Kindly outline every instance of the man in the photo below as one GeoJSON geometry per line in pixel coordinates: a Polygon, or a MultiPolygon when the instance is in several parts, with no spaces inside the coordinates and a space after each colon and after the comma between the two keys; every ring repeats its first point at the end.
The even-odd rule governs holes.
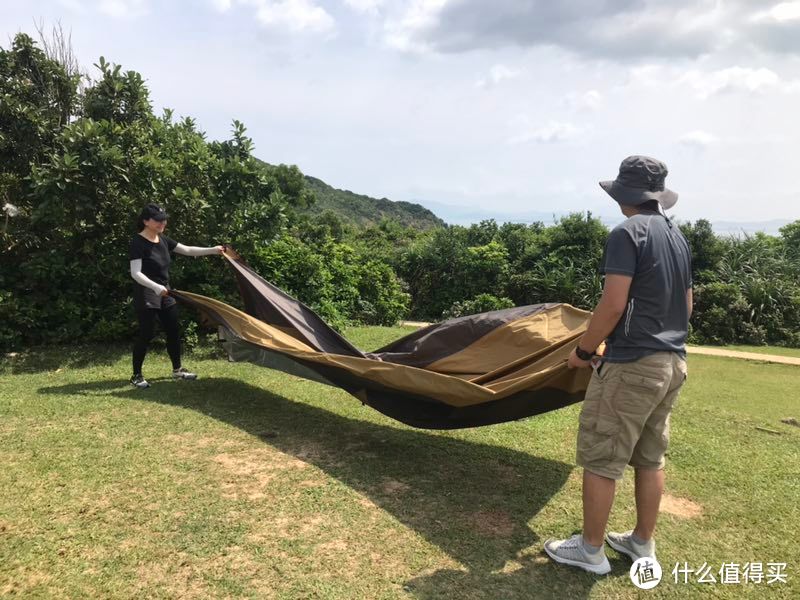
{"type": "Polygon", "coordinates": [[[664,487],[664,457],[669,437],[669,416],[686,377],[685,345],[692,302],[691,260],[689,246],[679,229],[659,210],[672,207],[679,196],[664,186],[668,170],[663,162],[644,156],[631,156],[622,161],[617,179],[599,184],[619,205],[627,219],[610,232],[599,271],[605,275],[603,293],[584,335],[568,360],[569,368],[594,368],[580,416],[577,449],[577,463],[583,467],[583,532],[566,540],[547,540],[544,551],[556,562],[576,566],[597,574],[607,574],[611,569],[603,549],[605,529],[614,498],[616,481],[622,478],[626,463],[635,469],[636,528],[624,534],[609,532],[605,539],[612,548],[636,560],[643,557],[655,558],[654,531],[664,487]],[[606,345],[602,358],[594,352],[605,339],[606,345]]]}

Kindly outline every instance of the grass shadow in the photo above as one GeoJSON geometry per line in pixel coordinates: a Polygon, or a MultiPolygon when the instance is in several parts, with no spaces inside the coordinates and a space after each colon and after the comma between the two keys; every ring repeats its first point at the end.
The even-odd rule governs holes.
{"type": "MultiPolygon", "coordinates": [[[[127,344],[118,343],[100,344],[49,345],[33,347],[17,352],[0,354],[0,374],[10,375],[42,373],[59,369],[75,369],[110,366],[115,364],[124,357],[131,357],[133,341],[127,344]]],[[[201,340],[201,343],[191,348],[184,348],[183,356],[184,360],[199,360],[226,357],[225,353],[216,341],[201,340]]],[[[150,344],[148,354],[166,355],[166,342],[159,334],[150,344]]]]}
{"type": "MultiPolygon", "coordinates": [[[[269,446],[314,465],[367,498],[460,563],[467,570],[443,570],[408,581],[405,590],[421,598],[538,597],[539,584],[544,597],[554,590],[567,589],[556,581],[569,579],[569,597],[585,597],[598,578],[546,561],[538,551],[543,541],[528,523],[564,485],[574,466],[502,447],[415,430],[387,420],[384,424],[345,417],[310,403],[296,401],[234,379],[203,379],[191,383],[167,381],[145,391],[126,389],[126,380],[48,387],[38,390],[44,394],[115,396],[182,407],[198,411],[256,436],[269,446]],[[523,566],[511,572],[499,571],[511,561],[519,561],[523,566]]],[[[329,387],[319,386],[320,394],[330,394],[329,387]]],[[[621,573],[628,571],[620,565],[614,568],[621,573]]],[[[343,401],[353,401],[342,394],[343,401]]]]}

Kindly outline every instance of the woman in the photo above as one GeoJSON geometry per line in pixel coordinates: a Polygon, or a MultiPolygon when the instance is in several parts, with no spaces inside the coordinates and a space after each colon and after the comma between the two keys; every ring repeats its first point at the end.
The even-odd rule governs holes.
{"type": "Polygon", "coordinates": [[[130,245],[130,274],[135,281],[134,290],[134,304],[139,324],[139,333],[133,349],[133,374],[129,382],[135,387],[142,389],[151,386],[142,375],[142,365],[150,342],[154,334],[155,320],[159,319],[166,334],[168,352],[172,362],[172,378],[194,380],[198,376],[181,365],[181,344],[178,326],[177,305],[175,299],[169,296],[169,268],[172,252],[187,256],[202,256],[223,253],[223,246],[207,248],[184,246],[163,235],[168,217],[164,209],[154,204],[148,204],[141,212],[137,224],[139,233],[132,238],[130,245]]]}

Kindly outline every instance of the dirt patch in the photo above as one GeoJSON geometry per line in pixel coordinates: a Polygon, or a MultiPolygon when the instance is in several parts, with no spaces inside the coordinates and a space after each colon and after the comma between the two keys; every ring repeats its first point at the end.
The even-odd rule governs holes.
{"type": "Polygon", "coordinates": [[[298,459],[306,463],[317,465],[324,465],[328,467],[339,467],[345,464],[334,455],[326,448],[320,444],[308,442],[295,449],[292,453],[298,459]]]}
{"type": "Polygon", "coordinates": [[[297,487],[302,488],[308,489],[322,487],[325,485],[325,482],[321,480],[305,480],[297,483],[297,487]]]}
{"type": "Polygon", "coordinates": [[[223,480],[220,485],[223,491],[223,496],[229,499],[236,499],[243,497],[253,501],[265,498],[269,488],[268,484],[281,472],[291,469],[304,469],[309,466],[300,460],[266,448],[256,449],[233,453],[222,453],[213,457],[213,461],[221,467],[224,473],[223,480]]]}
{"type": "Polygon", "coordinates": [[[669,494],[665,493],[662,498],[660,508],[661,511],[684,519],[696,518],[702,515],[703,511],[702,506],[690,500],[673,496],[669,494]]]}
{"type": "Polygon", "coordinates": [[[137,570],[136,587],[137,591],[146,592],[157,589],[169,592],[183,598],[197,598],[210,597],[210,592],[203,580],[202,571],[195,565],[190,563],[188,557],[177,562],[171,561],[143,563],[137,570]]]}
{"type": "Polygon", "coordinates": [[[20,597],[26,597],[30,592],[42,590],[37,588],[48,587],[53,581],[53,577],[47,574],[29,570],[23,567],[9,574],[9,581],[2,587],[0,587],[0,596],[4,597],[8,596],[17,595],[20,597]]]}
{"type": "Polygon", "coordinates": [[[248,543],[264,546],[282,539],[295,539],[318,538],[327,527],[328,521],[321,516],[306,516],[302,518],[278,517],[268,521],[264,521],[253,527],[260,527],[250,532],[247,536],[248,543]]]}
{"type": "Polygon", "coordinates": [[[518,483],[522,476],[515,467],[499,463],[493,466],[493,480],[500,484],[511,484],[518,483]]]}
{"type": "Polygon", "coordinates": [[[412,487],[404,482],[392,479],[388,479],[383,482],[382,489],[385,494],[394,495],[402,493],[408,491],[412,487]]]}
{"type": "Polygon", "coordinates": [[[377,504],[370,499],[365,497],[359,497],[357,501],[359,505],[365,508],[369,513],[373,514],[382,510],[377,504]]]}
{"type": "Polygon", "coordinates": [[[471,525],[478,533],[486,536],[499,537],[508,537],[513,533],[514,527],[513,521],[508,513],[504,511],[478,511],[470,516],[469,520],[471,525]]]}
{"type": "Polygon", "coordinates": [[[309,516],[311,517],[306,517],[301,521],[295,522],[292,533],[295,536],[305,537],[318,536],[322,530],[326,528],[328,521],[321,516],[309,516]]]}
{"type": "Polygon", "coordinates": [[[214,456],[213,460],[225,469],[227,473],[242,476],[248,476],[267,471],[271,472],[292,469],[304,469],[308,466],[305,462],[278,452],[270,451],[266,449],[257,449],[234,453],[222,453],[214,456]]]}
{"type": "Polygon", "coordinates": [[[348,549],[348,545],[345,541],[341,540],[332,540],[334,541],[325,542],[317,545],[317,551],[324,554],[332,554],[339,555],[344,553],[348,549]]]}
{"type": "Polygon", "coordinates": [[[189,432],[191,433],[171,434],[164,437],[164,442],[168,443],[171,447],[171,451],[180,458],[186,458],[195,457],[209,450],[218,452],[234,450],[241,445],[238,442],[220,437],[210,436],[202,436],[189,432]]]}
{"type": "Polygon", "coordinates": [[[247,551],[238,546],[229,546],[222,551],[219,555],[207,561],[203,564],[203,570],[212,572],[221,576],[227,576],[234,575],[239,578],[252,579],[257,575],[261,567],[247,551]]]}

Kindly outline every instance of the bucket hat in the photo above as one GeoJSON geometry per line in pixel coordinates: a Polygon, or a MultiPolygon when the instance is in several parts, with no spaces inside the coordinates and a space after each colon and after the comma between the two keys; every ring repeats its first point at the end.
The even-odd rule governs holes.
{"type": "Polygon", "coordinates": [[[678,197],[677,193],[665,187],[665,180],[668,173],[667,166],[662,161],[646,156],[635,155],[625,158],[621,163],[618,176],[615,180],[600,182],[600,186],[616,201],[621,205],[636,206],[651,200],[657,200],[664,209],[669,209],[676,204],[678,197]]]}

